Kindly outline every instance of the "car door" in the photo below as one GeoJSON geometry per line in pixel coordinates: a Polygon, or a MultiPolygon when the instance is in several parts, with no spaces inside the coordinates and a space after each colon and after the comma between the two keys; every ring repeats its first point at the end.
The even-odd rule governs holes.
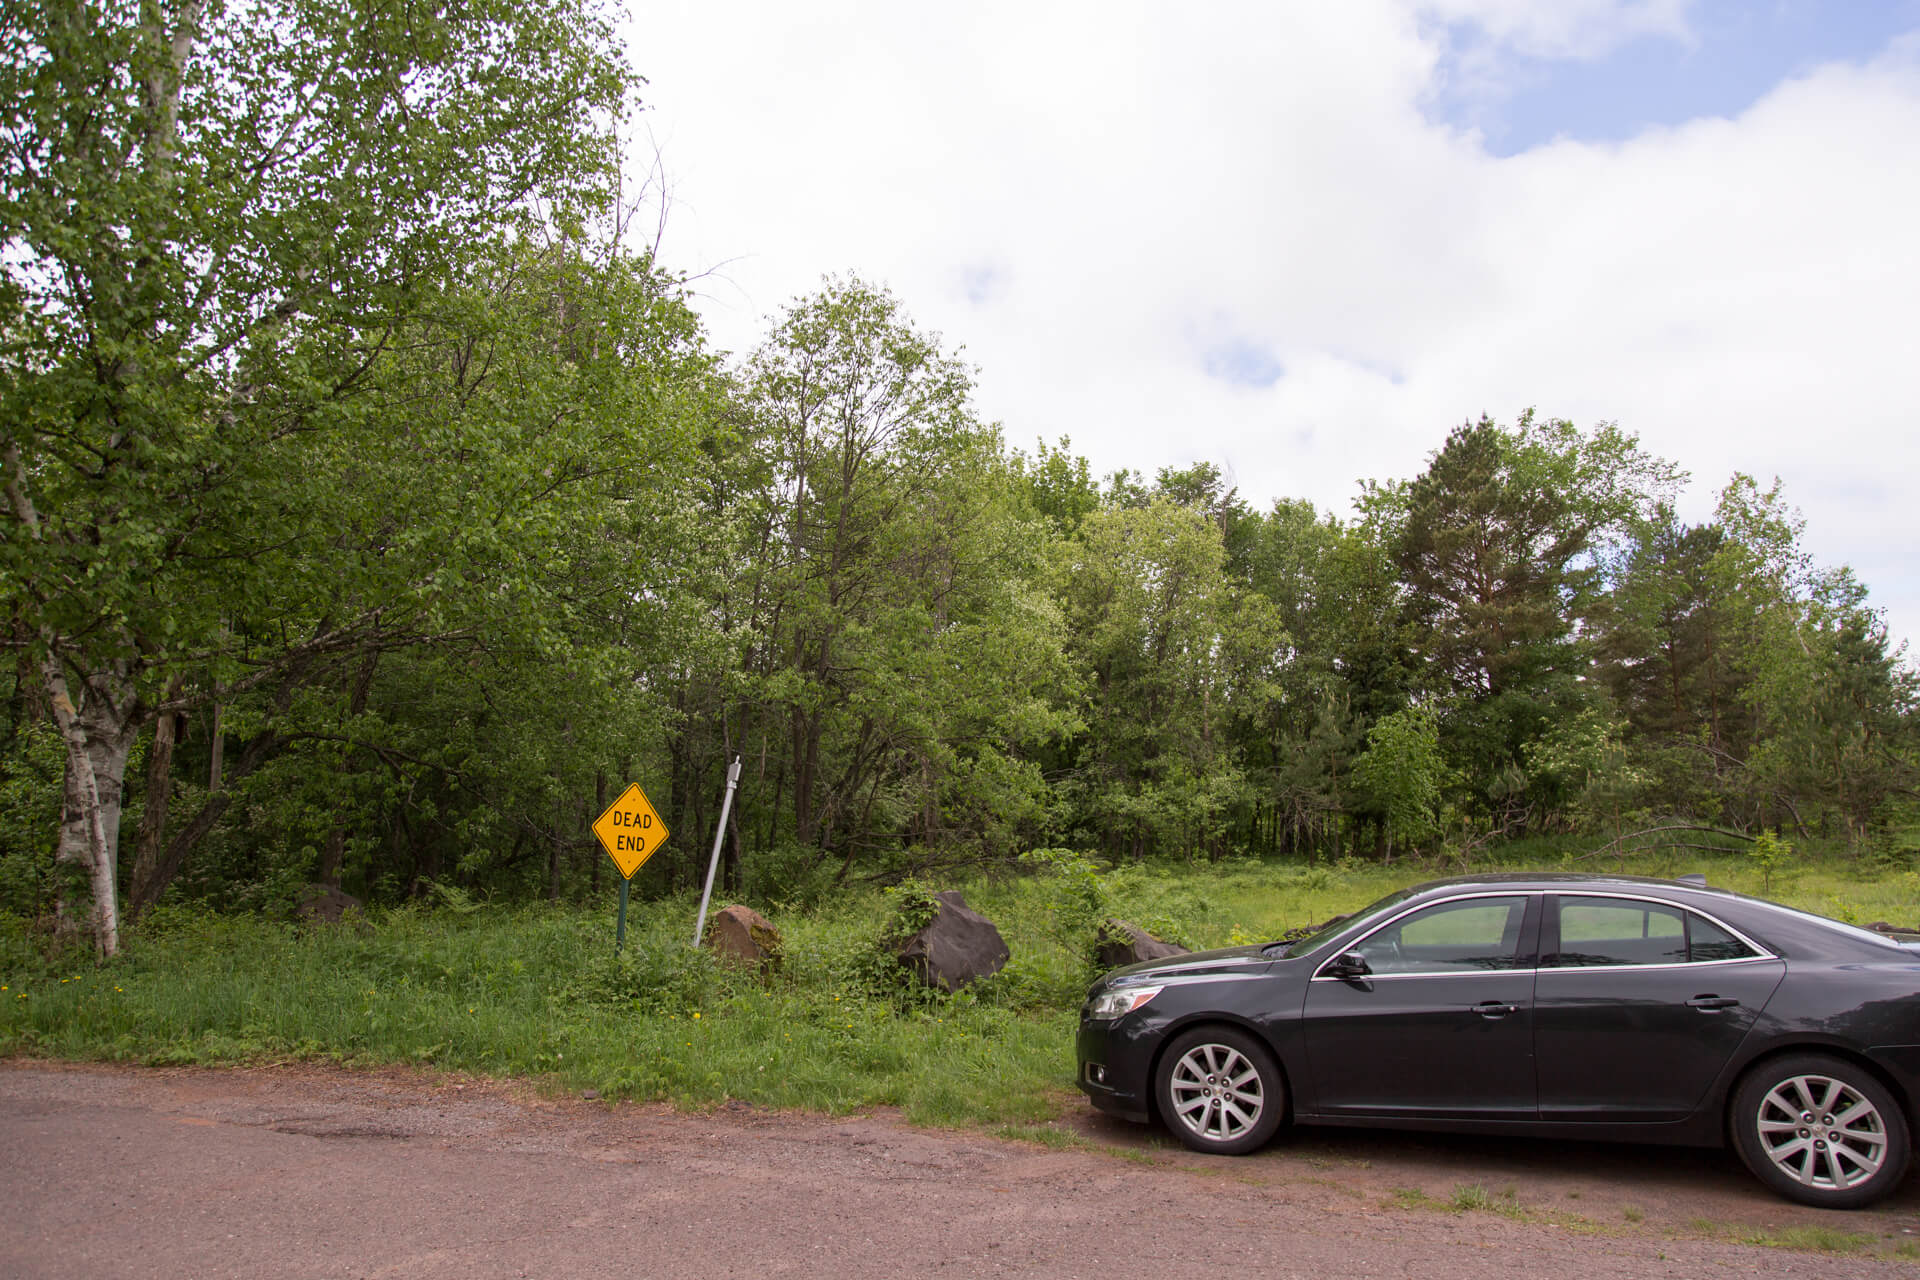
{"type": "Polygon", "coordinates": [[[1486,892],[1412,909],[1379,926],[1351,947],[1366,960],[1369,974],[1344,979],[1327,973],[1329,960],[1309,982],[1301,1020],[1312,1086],[1311,1111],[1317,1115],[1449,1119],[1532,1119],[1536,1108],[1531,1019],[1534,951],[1540,895],[1486,892]]]}
{"type": "Polygon", "coordinates": [[[1549,895],[1533,1007],[1541,1115],[1543,1120],[1655,1122],[1683,1119],[1697,1107],[1785,973],[1784,963],[1725,925],[1676,904],[1624,895],[1549,895]]]}

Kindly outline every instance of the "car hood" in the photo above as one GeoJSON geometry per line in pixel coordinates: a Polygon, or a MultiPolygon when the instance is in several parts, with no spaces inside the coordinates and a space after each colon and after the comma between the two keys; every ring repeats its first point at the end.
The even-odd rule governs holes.
{"type": "Polygon", "coordinates": [[[1262,944],[1220,949],[1140,962],[1118,969],[1104,976],[1096,986],[1106,986],[1118,983],[1129,984],[1152,980],[1213,976],[1268,966],[1274,958],[1264,953],[1262,944]]]}

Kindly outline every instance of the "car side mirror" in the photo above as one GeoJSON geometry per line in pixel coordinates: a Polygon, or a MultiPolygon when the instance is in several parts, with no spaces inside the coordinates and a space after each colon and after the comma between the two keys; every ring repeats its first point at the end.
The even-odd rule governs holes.
{"type": "Polygon", "coordinates": [[[1324,971],[1329,976],[1345,980],[1368,977],[1372,972],[1371,967],[1363,956],[1357,951],[1347,951],[1338,956],[1324,971]]]}

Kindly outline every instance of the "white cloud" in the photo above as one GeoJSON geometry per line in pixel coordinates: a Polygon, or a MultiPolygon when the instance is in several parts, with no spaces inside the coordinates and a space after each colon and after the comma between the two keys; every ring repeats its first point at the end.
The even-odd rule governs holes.
{"type": "Polygon", "coordinates": [[[1428,19],[1478,28],[1491,42],[1525,56],[1557,58],[1598,58],[1637,37],[1652,35],[1686,40],[1692,38],[1687,12],[1695,6],[1691,0],[1421,0],[1417,10],[1428,19]]]}
{"type": "Polygon", "coordinates": [[[1528,405],[1584,424],[1612,419],[1694,472],[1693,517],[1734,470],[1784,477],[1819,557],[1853,562],[1904,635],[1920,634],[1920,576],[1906,564],[1920,518],[1901,490],[1920,459],[1908,425],[1920,388],[1910,334],[1920,263],[1909,212],[1920,205],[1920,70],[1910,41],[1867,67],[1832,66],[1780,87],[1738,117],[1652,131],[1615,146],[1561,142],[1503,160],[1421,112],[1446,51],[1434,20],[1471,21],[1515,49],[1587,56],[1644,31],[1684,36],[1685,5],[1358,1],[1312,6],[1001,5],[930,10],[888,4],[760,5],[714,1],[653,7],[632,38],[677,196],[666,251],[681,266],[724,264],[703,308],[721,345],[744,351],[768,314],[830,272],[850,270],[891,285],[912,315],[981,365],[980,404],[1018,446],[1064,434],[1102,470],[1215,460],[1229,466],[1251,502],[1298,495],[1341,509],[1361,478],[1413,475],[1450,427],[1485,410],[1506,421],[1528,405]]]}

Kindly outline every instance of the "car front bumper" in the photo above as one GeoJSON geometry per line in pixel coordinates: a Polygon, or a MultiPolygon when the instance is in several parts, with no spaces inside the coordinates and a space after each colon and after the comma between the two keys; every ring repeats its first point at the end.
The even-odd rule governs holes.
{"type": "Polygon", "coordinates": [[[1099,1111],[1142,1124],[1150,1120],[1152,1108],[1149,1089],[1150,1049],[1139,1034],[1147,1020],[1135,1013],[1111,1020],[1082,1019],[1077,1039],[1077,1085],[1099,1111]]]}

